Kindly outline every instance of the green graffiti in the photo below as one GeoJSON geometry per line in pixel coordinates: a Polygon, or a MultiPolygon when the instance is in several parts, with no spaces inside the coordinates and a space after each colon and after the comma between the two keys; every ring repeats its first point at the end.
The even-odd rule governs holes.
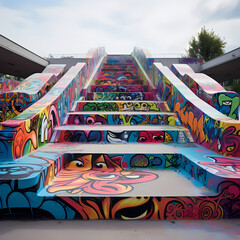
{"type": "Polygon", "coordinates": [[[116,104],[114,103],[110,103],[104,102],[96,103],[92,102],[94,103],[87,103],[83,106],[83,110],[86,111],[117,111],[118,109],[116,104]]]}
{"type": "Polygon", "coordinates": [[[237,96],[233,97],[233,98],[228,96],[224,94],[220,94],[219,97],[219,105],[221,106],[226,105],[231,106],[231,108],[229,114],[227,116],[232,118],[234,119],[238,118],[237,117],[236,113],[234,113],[237,108],[238,108],[239,104],[239,97],[237,96]]]}

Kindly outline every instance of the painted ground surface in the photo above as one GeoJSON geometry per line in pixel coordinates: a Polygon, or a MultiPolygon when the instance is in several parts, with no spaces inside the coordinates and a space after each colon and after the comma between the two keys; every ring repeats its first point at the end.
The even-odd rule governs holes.
{"type": "MultiPolygon", "coordinates": [[[[206,93],[203,98],[184,82],[183,75],[190,74],[189,70],[183,74],[183,66],[172,66],[172,71],[160,64],[154,64],[152,59],[147,58],[143,50],[135,48],[132,55],[106,55],[104,48],[98,48],[89,52],[85,63],[79,63],[67,71],[64,67],[50,66],[37,76],[51,76],[46,80],[48,84],[29,84],[30,80],[18,86],[19,94],[28,94],[35,98],[37,92],[45,92],[39,98],[15,117],[1,122],[0,130],[0,215],[2,219],[28,218],[45,219],[152,219],[156,220],[195,219],[206,220],[240,218],[240,123],[237,119],[236,92],[223,98],[221,94],[228,94],[212,85],[215,97],[209,93],[211,86],[205,87],[198,82],[198,88],[206,93]],[[217,100],[218,106],[210,103],[217,100]],[[57,80],[52,85],[53,78],[57,80]]],[[[13,107],[21,101],[17,98],[10,101],[13,107]]],[[[8,106],[8,100],[3,99],[3,106],[8,106]]],[[[2,114],[4,120],[10,108],[2,114]]]]}

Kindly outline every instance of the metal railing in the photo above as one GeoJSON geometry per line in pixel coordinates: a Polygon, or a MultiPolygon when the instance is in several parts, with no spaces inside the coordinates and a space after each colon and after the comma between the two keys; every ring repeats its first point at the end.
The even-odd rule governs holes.
{"type": "Polygon", "coordinates": [[[48,58],[84,58],[86,57],[86,53],[71,53],[57,54],[53,54],[51,52],[48,56],[48,58]]]}
{"type": "Polygon", "coordinates": [[[164,53],[154,52],[150,52],[153,58],[182,58],[187,54],[185,53],[164,53]]]}

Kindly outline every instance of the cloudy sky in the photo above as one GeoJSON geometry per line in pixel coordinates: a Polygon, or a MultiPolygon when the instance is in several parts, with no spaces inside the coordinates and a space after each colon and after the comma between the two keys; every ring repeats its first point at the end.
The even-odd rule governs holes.
{"type": "Polygon", "coordinates": [[[105,46],[108,53],[131,53],[134,46],[143,47],[149,50],[153,53],[184,53],[188,46],[188,42],[192,36],[196,36],[200,29],[204,26],[208,29],[212,29],[227,42],[226,51],[232,50],[240,46],[240,0],[208,0],[208,1],[196,0],[88,0],[0,0],[0,34],[14,41],[32,51],[46,58],[49,53],[57,54],[82,53],[86,53],[89,48],[100,46],[105,46]]]}

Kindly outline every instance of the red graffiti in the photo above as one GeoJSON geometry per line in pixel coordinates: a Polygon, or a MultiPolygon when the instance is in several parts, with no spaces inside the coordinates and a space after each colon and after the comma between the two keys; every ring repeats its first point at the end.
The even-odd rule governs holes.
{"type": "Polygon", "coordinates": [[[162,131],[142,131],[144,132],[140,132],[137,142],[153,142],[157,143],[164,142],[165,138],[164,132],[162,131]]]}

